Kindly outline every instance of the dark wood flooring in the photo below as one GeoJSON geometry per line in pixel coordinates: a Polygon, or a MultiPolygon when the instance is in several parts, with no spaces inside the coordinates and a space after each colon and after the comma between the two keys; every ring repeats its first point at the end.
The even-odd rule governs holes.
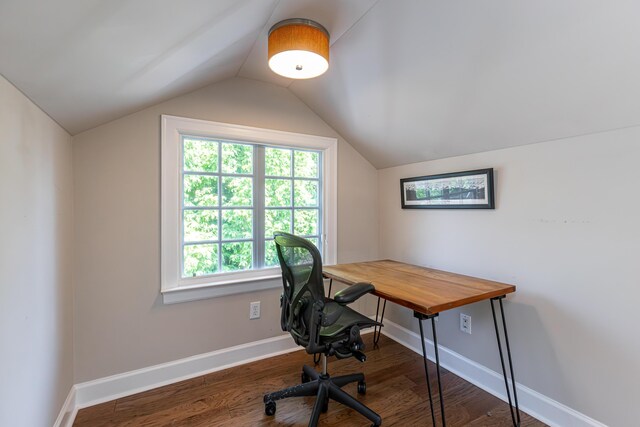
{"type": "MultiPolygon", "coordinates": [[[[276,416],[270,417],[264,415],[263,394],[299,383],[302,364],[312,364],[312,358],[302,350],[191,379],[80,410],[74,422],[74,427],[141,426],[145,427],[166,426],[307,426],[315,398],[292,398],[278,401],[276,416]]],[[[384,426],[431,426],[431,420],[423,364],[421,356],[383,336],[377,349],[372,347],[372,333],[363,337],[367,346],[367,362],[360,363],[354,359],[340,360],[330,359],[328,371],[332,376],[364,371],[367,383],[367,393],[363,396],[357,395],[355,383],[343,388],[382,416],[384,426]]],[[[442,369],[443,388],[447,426],[512,426],[511,418],[507,404],[447,371],[442,369]]],[[[329,411],[320,418],[319,426],[370,426],[370,422],[358,413],[335,402],[330,402],[329,411]]],[[[544,424],[522,412],[522,426],[544,426],[544,424]]],[[[433,390],[437,392],[435,365],[428,363],[433,390]]],[[[437,409],[439,426],[439,402],[436,397],[434,404],[437,409]]]]}

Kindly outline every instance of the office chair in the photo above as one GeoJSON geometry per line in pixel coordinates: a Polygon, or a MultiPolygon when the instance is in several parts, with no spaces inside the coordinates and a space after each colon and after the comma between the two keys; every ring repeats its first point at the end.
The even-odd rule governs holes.
{"type": "Polygon", "coordinates": [[[274,237],[282,273],[284,290],[281,296],[281,329],[289,332],[298,345],[303,346],[308,354],[322,354],[322,373],[309,366],[303,366],[301,378],[302,384],[264,395],[265,413],[270,416],[276,413],[276,401],[284,398],[317,395],[309,423],[309,427],[316,427],[321,413],[327,411],[330,398],[357,411],[371,421],[373,426],[380,426],[382,421],[380,416],[340,388],[347,384],[357,381],[357,390],[360,395],[366,393],[366,385],[363,373],[340,376],[331,378],[327,372],[327,356],[335,356],[339,359],[354,357],[363,363],[366,359],[364,345],[360,336],[360,329],[380,324],[346,306],[362,296],[374,290],[374,286],[367,283],[358,283],[336,293],[333,299],[325,298],[323,281],[321,256],[315,245],[308,240],[283,232],[277,232],[274,237]]]}

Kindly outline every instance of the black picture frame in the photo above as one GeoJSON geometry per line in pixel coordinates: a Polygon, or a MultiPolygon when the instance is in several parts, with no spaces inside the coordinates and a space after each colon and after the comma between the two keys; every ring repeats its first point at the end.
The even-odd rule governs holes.
{"type": "Polygon", "coordinates": [[[402,209],[495,209],[493,168],[482,169],[401,179],[400,184],[402,209]]]}

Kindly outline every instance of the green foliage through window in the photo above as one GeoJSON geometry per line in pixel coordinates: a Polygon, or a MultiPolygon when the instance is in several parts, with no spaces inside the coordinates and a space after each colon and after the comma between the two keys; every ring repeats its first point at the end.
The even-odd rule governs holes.
{"type": "Polygon", "coordinates": [[[251,174],[253,171],[253,146],[241,144],[223,143],[222,146],[222,173],[239,174],[251,174]]]}
{"type": "Polygon", "coordinates": [[[233,243],[222,243],[222,270],[225,271],[249,270],[252,266],[252,242],[235,242],[233,243]]]}
{"type": "Polygon", "coordinates": [[[295,177],[315,178],[319,177],[319,152],[299,151],[296,150],[294,158],[295,168],[295,177]]]}
{"type": "Polygon", "coordinates": [[[267,147],[265,149],[265,176],[272,176],[291,177],[291,160],[292,150],[267,147]]]}
{"type": "Polygon", "coordinates": [[[292,232],[291,227],[291,218],[292,214],[290,209],[265,209],[265,238],[273,238],[275,232],[277,231],[292,232]]]}
{"type": "Polygon", "coordinates": [[[218,206],[218,177],[207,176],[203,175],[185,175],[183,180],[184,184],[184,206],[218,206]]]}
{"type": "Polygon", "coordinates": [[[319,152],[263,146],[183,136],[182,236],[183,252],[182,277],[196,277],[224,272],[240,271],[277,266],[278,262],[273,236],[276,231],[292,232],[308,238],[318,246],[321,230],[320,225],[321,193],[320,178],[321,156],[319,152]],[[264,159],[264,164],[258,168],[254,167],[254,159],[264,159]],[[255,201],[256,192],[265,196],[259,203],[255,201]],[[259,212],[255,210],[256,203],[265,207],[264,211],[259,212]],[[264,236],[255,236],[257,228],[264,230],[264,236]],[[255,169],[264,171],[262,176],[257,175],[255,169]],[[256,189],[256,185],[264,185],[263,189],[256,189]],[[257,254],[263,254],[262,259],[256,259],[257,254]]]}
{"type": "Polygon", "coordinates": [[[205,139],[198,139],[184,138],[184,171],[206,172],[210,172],[214,173],[218,171],[218,142],[205,139]]]}
{"type": "Polygon", "coordinates": [[[294,234],[304,236],[312,236],[318,234],[318,219],[319,214],[317,209],[296,209],[294,212],[294,234]]]}
{"type": "Polygon", "coordinates": [[[270,207],[287,207],[291,206],[291,180],[287,179],[265,179],[265,206],[270,207]]]}
{"type": "Polygon", "coordinates": [[[244,177],[222,177],[222,206],[236,206],[249,207],[253,205],[252,201],[253,197],[252,191],[253,187],[252,178],[244,177]]]}
{"type": "Polygon", "coordinates": [[[314,207],[318,206],[318,181],[310,180],[296,180],[294,185],[294,189],[295,205],[299,207],[314,207]]]}
{"type": "Polygon", "coordinates": [[[227,240],[250,239],[253,233],[252,229],[253,219],[253,210],[237,209],[230,210],[222,210],[222,239],[227,240]]]}
{"type": "Polygon", "coordinates": [[[207,275],[216,273],[218,270],[218,244],[203,244],[199,245],[184,245],[184,276],[186,277],[207,275]]]}
{"type": "Polygon", "coordinates": [[[183,218],[184,230],[184,241],[187,242],[210,241],[218,239],[218,210],[184,210],[183,218]]]}

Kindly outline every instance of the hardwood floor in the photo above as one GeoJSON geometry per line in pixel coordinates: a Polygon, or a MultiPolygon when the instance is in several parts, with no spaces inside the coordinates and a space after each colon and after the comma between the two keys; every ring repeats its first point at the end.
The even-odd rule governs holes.
{"type": "MultiPolygon", "coordinates": [[[[264,416],[263,394],[299,383],[302,364],[313,364],[311,357],[301,350],[296,352],[217,372],[80,410],[74,423],[75,427],[139,426],[144,427],[167,426],[307,426],[315,398],[293,398],[277,401],[277,413],[272,417],[264,416]]],[[[382,416],[384,426],[431,426],[431,420],[422,360],[421,356],[383,336],[377,348],[373,348],[371,333],[363,336],[367,347],[367,362],[360,363],[354,359],[336,361],[331,358],[327,369],[332,376],[364,371],[367,383],[367,395],[357,395],[355,383],[343,388],[382,416]]],[[[442,369],[443,388],[447,426],[512,426],[511,419],[507,404],[447,371],[442,369]]],[[[369,426],[370,422],[358,413],[335,402],[330,402],[328,412],[320,417],[320,426],[369,426]]],[[[544,426],[544,424],[522,412],[522,426],[544,426]]],[[[435,365],[429,363],[433,390],[437,391],[435,379],[435,365]]],[[[439,415],[439,402],[436,397],[434,404],[439,415]]]]}

